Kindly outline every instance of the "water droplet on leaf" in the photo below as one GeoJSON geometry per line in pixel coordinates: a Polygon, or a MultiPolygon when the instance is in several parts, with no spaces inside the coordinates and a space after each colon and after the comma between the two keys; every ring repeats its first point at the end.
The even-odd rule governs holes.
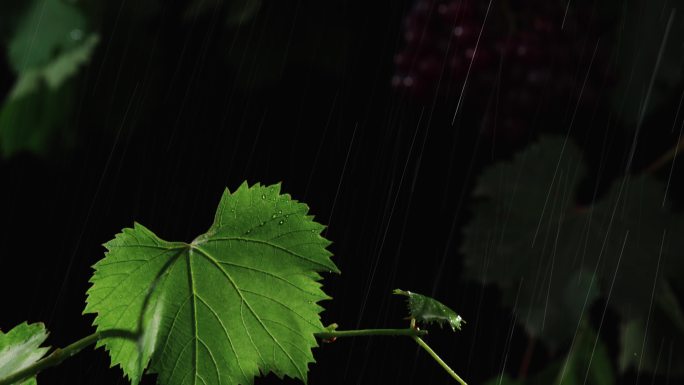
{"type": "Polygon", "coordinates": [[[82,39],[84,34],[82,30],[80,29],[74,29],[70,31],[69,35],[72,40],[78,41],[82,39]]]}

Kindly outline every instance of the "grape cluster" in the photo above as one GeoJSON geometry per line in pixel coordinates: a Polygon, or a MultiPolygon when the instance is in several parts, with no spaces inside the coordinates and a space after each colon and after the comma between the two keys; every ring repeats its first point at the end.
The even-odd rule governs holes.
{"type": "Polygon", "coordinates": [[[567,2],[550,0],[520,0],[494,1],[488,13],[489,0],[418,0],[404,20],[404,48],[394,57],[395,73],[392,79],[392,86],[419,101],[430,104],[439,95],[453,99],[460,98],[467,77],[463,98],[469,113],[477,115],[484,131],[492,133],[494,129],[506,136],[517,137],[530,127],[538,113],[557,113],[577,101],[581,92],[583,103],[593,103],[605,77],[607,60],[594,52],[600,31],[592,25],[591,9],[585,10],[581,6],[566,10],[567,2]],[[592,63],[589,82],[582,88],[590,62],[592,63]]]}

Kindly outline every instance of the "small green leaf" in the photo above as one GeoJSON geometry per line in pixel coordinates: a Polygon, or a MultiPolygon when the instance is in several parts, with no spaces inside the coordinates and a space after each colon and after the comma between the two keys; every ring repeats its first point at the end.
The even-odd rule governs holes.
{"type": "MultiPolygon", "coordinates": [[[[25,322],[18,325],[8,332],[4,333],[0,330],[0,379],[4,378],[14,373],[31,365],[41,359],[48,351],[50,347],[39,347],[46,339],[48,334],[45,329],[45,326],[41,323],[29,324],[25,322]]],[[[37,383],[34,377],[13,385],[33,385],[37,383]]]]}
{"type": "Polygon", "coordinates": [[[69,148],[73,143],[73,124],[67,121],[71,111],[73,95],[69,94],[74,87],[73,82],[69,82],[78,72],[79,68],[90,59],[99,41],[98,35],[85,32],[86,21],[80,10],[75,5],[59,0],[34,0],[26,7],[9,43],[9,61],[18,78],[0,110],[0,147],[4,156],[9,156],[22,151],[28,151],[39,154],[45,154],[56,148],[69,148]]]}
{"type": "Polygon", "coordinates": [[[69,120],[72,102],[73,83],[67,83],[57,89],[53,90],[42,87],[37,91],[15,98],[10,97],[0,109],[0,149],[3,156],[8,157],[23,151],[28,151],[38,154],[45,154],[57,146],[65,148],[70,147],[75,141],[69,120]]]}
{"type": "Polygon", "coordinates": [[[597,336],[594,330],[587,325],[583,325],[579,330],[573,345],[558,374],[556,383],[560,385],[578,385],[582,384],[593,385],[613,385],[615,382],[611,361],[607,349],[601,340],[597,336]]]}
{"type": "Polygon", "coordinates": [[[432,298],[416,293],[399,289],[395,289],[392,293],[408,297],[407,301],[410,317],[419,322],[423,322],[428,324],[433,323],[437,323],[441,326],[445,323],[449,325],[454,332],[456,329],[461,330],[461,324],[466,322],[450,308],[438,301],[432,298]]]}
{"type": "Polygon", "coordinates": [[[9,43],[8,52],[10,64],[16,73],[20,73],[47,65],[54,57],[79,45],[87,23],[85,17],[77,7],[62,0],[33,0],[21,19],[9,43]]]}
{"type": "Polygon", "coordinates": [[[640,372],[649,372],[671,377],[671,378],[684,376],[684,351],[681,347],[684,343],[684,332],[681,306],[667,285],[663,290],[664,295],[661,295],[651,314],[640,318],[636,318],[622,324],[620,328],[620,342],[621,348],[618,360],[620,370],[624,371],[630,368],[640,372]]]}
{"type": "Polygon", "coordinates": [[[141,341],[137,342],[119,338],[106,338],[100,343],[109,350],[113,365],[119,364],[134,384],[138,383],[145,367],[150,363],[150,372],[157,373],[159,384],[205,383],[210,384],[252,384],[254,376],[271,372],[281,377],[285,375],[306,381],[309,362],[314,362],[311,349],[317,345],[314,333],[325,331],[318,314],[323,310],[316,302],[329,298],[321,289],[319,272],[338,272],[326,248],[331,243],[319,235],[325,227],[313,221],[306,205],[280,194],[280,185],[248,187],[245,182],[233,193],[226,190],[219,204],[212,227],[190,243],[164,241],[140,224],[125,230],[105,245],[108,250],[106,257],[96,264],[85,313],[98,313],[95,321],[98,331],[115,329],[136,330],[141,320],[144,327],[141,341]]]}

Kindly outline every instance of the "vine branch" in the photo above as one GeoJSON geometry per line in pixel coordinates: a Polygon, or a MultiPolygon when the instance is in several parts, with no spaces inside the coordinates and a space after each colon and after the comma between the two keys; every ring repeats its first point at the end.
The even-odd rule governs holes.
{"type": "Polygon", "coordinates": [[[137,340],[138,335],[129,331],[123,330],[111,330],[106,332],[97,332],[87,336],[63,348],[57,348],[47,356],[26,367],[0,379],[0,385],[10,385],[32,377],[36,375],[43,370],[60,364],[65,360],[75,355],[87,347],[96,343],[99,339],[107,337],[116,337],[137,340]]]}
{"type": "Polygon", "coordinates": [[[330,330],[313,334],[318,338],[325,339],[331,339],[343,337],[372,336],[423,336],[427,335],[427,330],[419,330],[407,328],[402,329],[369,329],[347,330],[330,330]]]}
{"type": "Polygon", "coordinates": [[[467,383],[456,373],[438,356],[436,352],[433,351],[420,337],[416,336],[412,336],[412,339],[428,353],[448,374],[462,385],[467,385],[467,383]]]}
{"type": "MultiPolygon", "coordinates": [[[[113,337],[123,338],[137,341],[139,334],[123,330],[111,330],[103,332],[96,332],[85,337],[63,348],[57,348],[47,356],[26,367],[0,379],[0,385],[11,385],[26,379],[33,377],[45,369],[56,366],[60,364],[67,359],[77,354],[87,347],[94,344],[102,338],[113,337]]],[[[347,330],[335,330],[336,326],[334,323],[324,332],[315,333],[314,336],[323,339],[332,339],[344,337],[369,336],[408,336],[414,338],[418,338],[427,334],[427,331],[408,328],[400,329],[369,329],[347,330]]]]}

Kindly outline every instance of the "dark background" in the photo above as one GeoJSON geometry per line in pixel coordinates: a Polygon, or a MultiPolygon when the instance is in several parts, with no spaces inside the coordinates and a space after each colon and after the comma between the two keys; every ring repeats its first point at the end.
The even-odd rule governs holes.
{"type": "MultiPolygon", "coordinates": [[[[318,221],[327,225],[326,236],[342,274],[325,276],[324,289],[334,299],[323,304],[322,323],[338,323],[341,328],[405,327],[405,302],[389,294],[396,287],[434,296],[458,311],[468,322],[461,333],[433,330],[428,341],[468,383],[479,384],[504,370],[516,375],[529,340],[500,302],[498,290],[462,279],[462,257],[458,252],[462,226],[468,221],[471,189],[481,169],[523,147],[541,132],[569,132],[568,121],[554,116],[543,116],[536,126],[512,140],[480,133],[476,117],[466,115],[451,123],[460,90],[457,86],[430,100],[420,100],[390,86],[394,71],[393,56],[404,46],[402,21],[412,5],[412,1],[337,1],[266,1],[254,20],[226,31],[218,14],[205,13],[189,21],[182,17],[186,4],[173,0],[145,14],[142,5],[113,2],[101,7],[98,19],[101,42],[89,65],[80,73],[74,114],[69,119],[78,137],[75,147],[47,155],[21,153],[0,161],[0,245],[0,292],[3,296],[0,325],[5,330],[23,321],[43,321],[50,332],[49,345],[63,346],[92,332],[93,315],[81,316],[92,265],[104,256],[102,244],[137,220],[164,239],[189,241],[209,227],[223,187],[235,188],[243,181],[266,184],[282,182],[282,190],[307,203],[318,221]]],[[[339,340],[313,350],[317,363],[310,366],[310,384],[447,384],[453,381],[408,339],[379,337],[339,340]]],[[[599,184],[604,186],[622,170],[635,128],[617,124],[604,104],[581,106],[570,135],[586,151],[592,170],[607,159],[599,184]]],[[[40,375],[41,384],[125,384],[119,368],[108,369],[109,359],[103,348],[79,355],[40,375]]],[[[680,89],[644,125],[633,168],[643,169],[677,141],[677,132],[671,133],[672,105],[677,103],[680,89]]],[[[612,350],[617,344],[617,330],[608,322],[601,333],[612,350]]],[[[549,356],[543,348],[535,350],[530,371],[543,367],[549,356]]],[[[592,172],[579,194],[581,200],[589,196],[600,173],[592,172]]],[[[15,77],[3,63],[3,93],[8,92],[15,77]]],[[[280,383],[272,375],[255,383],[280,383]]],[[[605,41],[600,50],[610,51],[611,43],[605,41]]],[[[672,196],[682,191],[674,182],[672,196]]]]}

